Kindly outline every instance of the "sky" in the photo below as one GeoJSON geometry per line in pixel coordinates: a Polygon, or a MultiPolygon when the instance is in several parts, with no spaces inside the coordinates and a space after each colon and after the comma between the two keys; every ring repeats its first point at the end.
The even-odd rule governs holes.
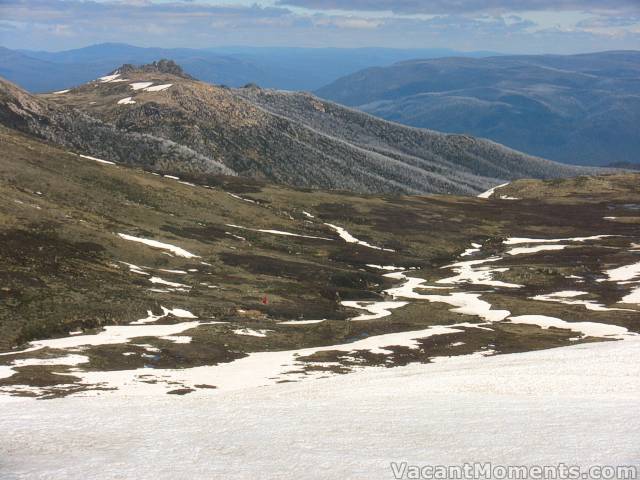
{"type": "Polygon", "coordinates": [[[485,50],[507,53],[573,53],[619,49],[640,49],[640,0],[250,0],[0,0],[0,47],[54,51],[81,47],[102,42],[120,42],[141,46],[205,48],[231,45],[244,46],[440,48],[446,48],[464,51],[485,50]]]}

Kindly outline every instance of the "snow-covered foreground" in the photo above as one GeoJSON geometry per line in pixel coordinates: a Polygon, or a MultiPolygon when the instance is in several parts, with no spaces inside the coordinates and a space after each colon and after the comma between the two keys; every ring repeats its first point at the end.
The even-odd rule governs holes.
{"type": "Polygon", "coordinates": [[[141,479],[280,478],[394,478],[389,463],[462,465],[465,461],[512,465],[577,464],[639,465],[637,444],[640,440],[640,417],[635,413],[640,391],[640,363],[629,360],[640,356],[640,339],[620,341],[578,345],[564,348],[482,358],[476,356],[451,358],[434,364],[368,370],[311,382],[280,384],[240,391],[219,392],[211,397],[197,393],[185,396],[67,398],[38,402],[3,397],[0,425],[6,441],[0,443],[0,468],[5,479],[33,478],[48,479],[75,478],[100,479],[131,478],[141,479]]]}

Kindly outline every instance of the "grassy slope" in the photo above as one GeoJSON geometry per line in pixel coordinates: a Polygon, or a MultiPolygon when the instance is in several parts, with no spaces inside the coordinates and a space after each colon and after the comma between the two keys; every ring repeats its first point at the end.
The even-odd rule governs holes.
{"type": "MultiPolygon", "coordinates": [[[[367,322],[343,322],[352,312],[339,305],[339,300],[380,298],[380,292],[392,283],[366,264],[422,267],[415,275],[441,279],[440,269],[476,240],[500,252],[503,236],[568,236],[606,233],[638,237],[636,225],[603,220],[611,205],[606,196],[595,194],[590,205],[565,199],[549,208],[540,208],[539,200],[516,202],[459,197],[381,197],[291,189],[235,177],[201,177],[197,181],[210,187],[192,186],[135,169],[92,162],[7,129],[0,128],[0,270],[2,277],[0,313],[0,350],[6,350],[33,339],[59,336],[80,328],[88,332],[107,324],[123,324],[145,317],[148,309],[158,312],[160,306],[185,308],[204,319],[213,316],[230,324],[199,327],[191,344],[180,345],[156,338],[144,341],[162,349],[155,366],[192,366],[229,360],[249,351],[275,350],[342,343],[366,336],[475,320],[449,311],[449,306],[437,303],[415,303],[382,320],[367,322]],[[148,278],[135,274],[119,261],[157,269],[198,269],[185,275],[153,272],[166,280],[194,285],[190,292],[153,293],[148,278]],[[149,247],[118,238],[118,232],[169,242],[202,257],[191,259],[167,256],[149,247]],[[344,243],[323,222],[344,226],[356,237],[397,251],[385,252],[344,243]],[[280,236],[235,229],[225,224],[280,230],[335,239],[330,241],[280,236]],[[229,329],[241,327],[273,329],[267,339],[235,335],[229,329]],[[328,318],[323,324],[294,327],[277,325],[278,320],[328,318]],[[253,203],[234,198],[229,192],[257,202],[253,203]],[[268,306],[260,303],[263,294],[269,296],[268,306]],[[311,212],[317,217],[310,221],[302,212],[311,212]],[[244,242],[226,232],[247,238],[244,242]]],[[[575,253],[514,259],[505,278],[528,285],[523,291],[491,295],[491,301],[518,314],[529,313],[531,306],[525,297],[545,291],[570,288],[567,274],[596,275],[608,264],[629,264],[637,257],[624,251],[584,247],[575,253]]],[[[573,335],[569,332],[519,325],[496,324],[492,331],[478,331],[453,353],[468,353],[491,344],[501,353],[560,345],[573,335]]],[[[536,312],[573,320],[596,319],[637,330],[637,315],[629,312],[613,316],[587,312],[585,308],[537,302],[536,312]]],[[[91,348],[91,368],[135,368],[145,364],[140,356],[123,357],[122,350],[136,347],[119,345],[91,348]]],[[[450,343],[466,333],[425,339],[422,350],[399,349],[390,360],[395,364],[427,359],[437,353],[450,352],[450,343]]],[[[22,379],[6,379],[0,383],[20,381],[33,384],[63,381],[47,374],[47,368],[25,367],[22,379]]],[[[589,288],[608,301],[616,302],[624,292],[593,281],[589,288]]],[[[389,364],[385,355],[360,353],[364,362],[389,364]]],[[[611,245],[625,246],[629,238],[611,239],[611,245]]],[[[326,360],[336,355],[329,352],[319,355],[326,360]]]]}

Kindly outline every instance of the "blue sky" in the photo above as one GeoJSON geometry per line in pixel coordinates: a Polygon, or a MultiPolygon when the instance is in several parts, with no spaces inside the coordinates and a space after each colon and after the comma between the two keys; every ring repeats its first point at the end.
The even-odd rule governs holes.
{"type": "Polygon", "coordinates": [[[450,48],[460,50],[489,50],[510,53],[570,53],[616,49],[640,49],[640,0],[261,0],[91,0],[0,0],[0,45],[11,48],[58,50],[105,42],[121,42],[144,46],[179,47],[208,47],[230,45],[326,47],[347,47],[450,48]]]}

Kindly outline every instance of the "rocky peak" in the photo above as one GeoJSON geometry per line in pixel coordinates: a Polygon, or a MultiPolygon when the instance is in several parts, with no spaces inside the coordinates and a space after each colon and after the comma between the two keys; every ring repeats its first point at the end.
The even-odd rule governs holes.
{"type": "Polygon", "coordinates": [[[169,59],[162,59],[145,65],[135,66],[131,64],[125,64],[115,70],[112,74],[118,73],[125,75],[135,73],[162,73],[174,75],[186,79],[193,79],[193,77],[184,72],[182,68],[175,62],[169,59]]]}

